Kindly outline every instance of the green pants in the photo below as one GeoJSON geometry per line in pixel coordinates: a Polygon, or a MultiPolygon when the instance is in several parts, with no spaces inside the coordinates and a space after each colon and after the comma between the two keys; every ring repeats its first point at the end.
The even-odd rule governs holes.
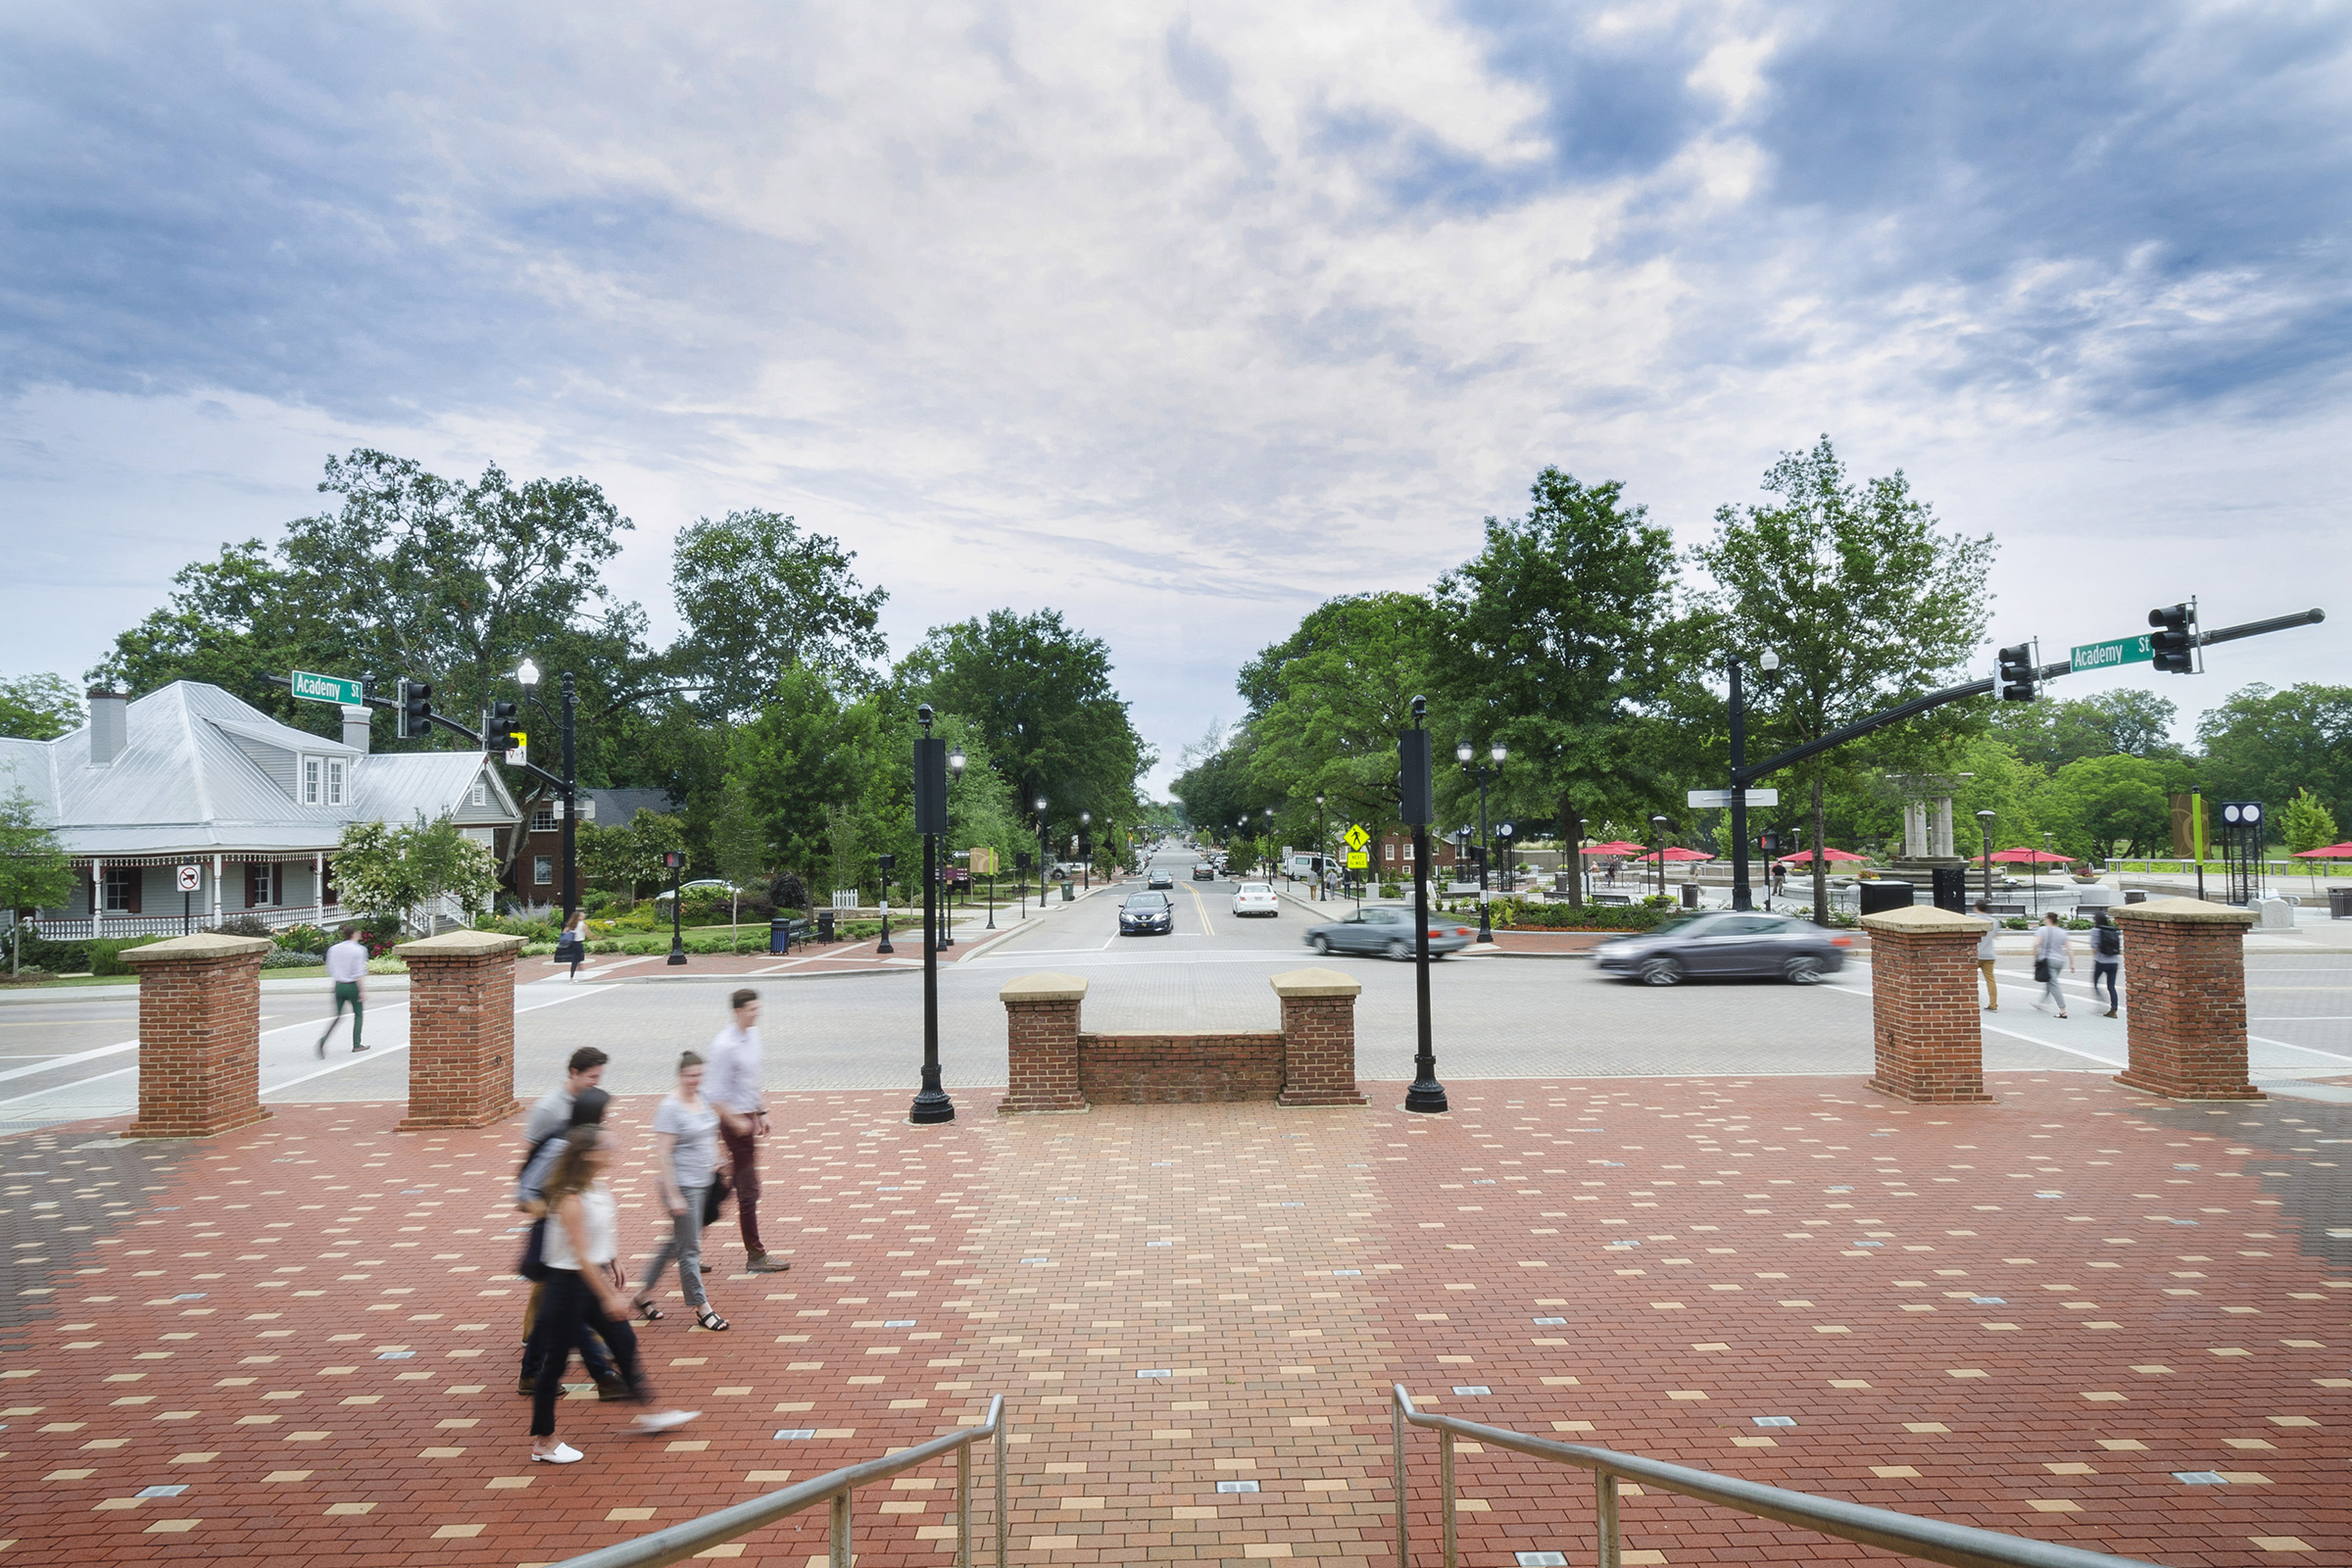
{"type": "Polygon", "coordinates": [[[364,1004],[361,985],[356,982],[336,982],[333,986],[335,1011],[320,1039],[321,1046],[340,1020],[346,1004],[351,1009],[353,1020],[353,1050],[362,1049],[362,1032],[364,1021],[364,1004]]]}

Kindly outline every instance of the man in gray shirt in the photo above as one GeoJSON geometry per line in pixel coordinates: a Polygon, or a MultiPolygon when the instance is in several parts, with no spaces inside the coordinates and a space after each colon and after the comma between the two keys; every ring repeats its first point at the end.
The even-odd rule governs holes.
{"type": "Polygon", "coordinates": [[[540,1099],[527,1113],[524,1129],[526,1151],[537,1148],[544,1140],[564,1130],[570,1124],[573,1102],[584,1089],[599,1087],[609,1056],[594,1046],[576,1049],[569,1058],[564,1084],[540,1099]]]}
{"type": "Polygon", "coordinates": [[[757,991],[745,988],[731,994],[732,1022],[715,1036],[708,1051],[703,1095],[720,1114],[720,1136],[729,1153],[740,1229],[748,1256],[747,1269],[756,1273],[788,1271],[790,1263],[769,1256],[760,1238],[757,1207],[760,1191],[757,1140],[766,1133],[761,1048],[757,1023],[760,1008],[757,991]]]}

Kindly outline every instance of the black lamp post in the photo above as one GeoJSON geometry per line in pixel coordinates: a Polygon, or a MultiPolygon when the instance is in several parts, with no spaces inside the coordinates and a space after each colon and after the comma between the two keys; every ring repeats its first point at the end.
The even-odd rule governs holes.
{"type": "MultiPolygon", "coordinates": [[[[560,829],[561,886],[564,915],[561,929],[568,929],[578,905],[576,847],[577,789],[576,784],[576,678],[569,670],[560,676],[561,705],[560,728],[562,774],[559,790],[564,808],[560,829]]],[[[525,657],[514,675],[526,701],[535,701],[541,675],[534,662],[525,657]]]]}
{"type": "Polygon", "coordinates": [[[1572,812],[1563,826],[1566,833],[1566,849],[1573,858],[1572,879],[1569,883],[1572,907],[1582,907],[1586,890],[1583,863],[1583,843],[1586,836],[1586,820],[1572,812]]]}
{"type": "MultiPolygon", "coordinates": [[[[1730,796],[1730,830],[1734,843],[1732,906],[1739,911],[1752,908],[1746,829],[1745,731],[1746,709],[1741,680],[1741,667],[1737,656],[1728,661],[1731,783],[1730,796]]],[[[1769,688],[1777,687],[1780,676],[1779,655],[1768,650],[1760,655],[1757,662],[1763,683],[1769,688]]]]}
{"type": "Polygon", "coordinates": [[[1079,838],[1083,884],[1085,890],[1091,892],[1091,810],[1082,810],[1080,814],[1081,831],[1079,838]]]}
{"type": "Polygon", "coordinates": [[[1444,1113],[1449,1108],[1444,1085],[1436,1079],[1429,976],[1429,823],[1433,810],[1433,768],[1426,723],[1426,699],[1417,695],[1411,702],[1413,728],[1399,733],[1398,756],[1402,794],[1402,815],[1411,827],[1414,853],[1415,982],[1417,1043],[1415,1080],[1409,1088],[1403,1107],[1409,1112],[1444,1113]]]}
{"type": "Polygon", "coordinates": [[[1479,792],[1479,836],[1482,853],[1479,865],[1480,927],[1476,941],[1491,944],[1493,940],[1487,897],[1489,887],[1488,862],[1492,858],[1492,841],[1488,827],[1488,792],[1491,781],[1500,776],[1507,752],[1499,741],[1490,747],[1491,766],[1483,762],[1473,765],[1474,748],[1465,737],[1456,744],[1455,755],[1463,772],[1477,781],[1479,792]]]}
{"type": "Polygon", "coordinates": [[[1026,912],[1026,876],[1030,868],[1031,855],[1025,850],[1016,853],[1016,887],[1021,914],[1021,919],[1025,922],[1026,912]]]}
{"type": "MultiPolygon", "coordinates": [[[[945,880],[953,864],[954,851],[947,849],[953,787],[962,776],[968,760],[958,744],[949,750],[946,757],[947,778],[947,795],[943,796],[941,811],[941,831],[940,879],[945,880]]],[[[954,947],[954,889],[951,883],[943,902],[943,910],[937,946],[943,950],[954,947]]]]}
{"type": "Polygon", "coordinates": [[[929,704],[918,705],[917,717],[921,732],[913,744],[914,823],[923,843],[924,934],[923,955],[923,1053],[921,1086],[909,1108],[910,1123],[931,1124],[954,1120],[955,1106],[943,1088],[939,1052],[937,980],[940,851],[948,828],[949,768],[946,743],[929,734],[935,716],[929,704]]]}
{"type": "Polygon", "coordinates": [[[1988,902],[1992,894],[1991,844],[1993,825],[1997,814],[1992,809],[1984,808],[1975,813],[1981,825],[1981,839],[1983,862],[1983,884],[1984,896],[1988,902]]]}
{"type": "Polygon", "coordinates": [[[666,961],[670,965],[683,965],[688,961],[682,943],[681,907],[682,902],[681,888],[682,873],[686,858],[682,851],[663,852],[663,863],[672,872],[672,911],[673,933],[672,946],[666,961]]]}
{"type": "Polygon", "coordinates": [[[1656,860],[1657,892],[1660,897],[1666,896],[1663,851],[1665,844],[1665,832],[1668,820],[1663,814],[1657,814],[1650,818],[1656,845],[1656,860]]]}
{"type": "Polygon", "coordinates": [[[1047,798],[1041,795],[1035,803],[1038,820],[1039,846],[1040,905],[1041,912],[1047,907],[1047,888],[1052,858],[1052,848],[1047,813],[1049,803],[1047,798]]]}
{"type": "Polygon", "coordinates": [[[1497,825],[1495,832],[1501,843],[1501,866],[1502,890],[1507,897],[1513,890],[1514,859],[1512,853],[1515,825],[1508,820],[1497,825]]]}
{"type": "Polygon", "coordinates": [[[877,855],[877,862],[881,875],[879,902],[882,929],[876,952],[878,956],[896,953],[890,939],[888,897],[890,874],[895,867],[895,853],[884,852],[877,855]]]}
{"type": "Polygon", "coordinates": [[[1328,874],[1326,796],[1319,792],[1314,798],[1318,810],[1318,829],[1315,851],[1316,896],[1319,901],[1328,893],[1328,874]]]}

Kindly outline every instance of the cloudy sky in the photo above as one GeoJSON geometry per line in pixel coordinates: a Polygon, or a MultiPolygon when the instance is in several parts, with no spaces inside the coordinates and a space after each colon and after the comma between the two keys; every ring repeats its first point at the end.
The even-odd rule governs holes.
{"type": "Polygon", "coordinates": [[[1330,593],[1424,585],[1474,548],[1483,515],[1517,512],[1542,466],[1616,479],[1690,541],[1784,450],[1831,433],[1860,473],[1902,468],[1952,526],[1998,536],[1996,637],[2064,644],[2137,630],[2149,605],[2199,593],[2211,625],[2327,605],[2330,624],[2215,652],[2209,675],[2163,686],[2191,712],[2249,680],[2347,679],[2345,467],[2352,445],[2352,9],[2339,4],[1416,4],[1403,1],[667,6],[84,4],[0,10],[0,672],[85,669],[189,560],[312,509],[322,458],[366,443],[455,472],[584,473],[637,521],[618,578],[667,631],[668,537],[697,514],[769,505],[845,540],[891,598],[893,647],[976,610],[1053,605],[1111,644],[1141,729],[1167,755],[1235,709],[1235,667],[1330,593]]]}

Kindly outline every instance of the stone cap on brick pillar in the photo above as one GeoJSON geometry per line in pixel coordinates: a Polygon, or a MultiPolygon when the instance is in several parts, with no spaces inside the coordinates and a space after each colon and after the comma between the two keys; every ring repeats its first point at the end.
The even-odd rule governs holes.
{"type": "MultiPolygon", "coordinates": [[[[2251,926],[2258,919],[2253,911],[2185,897],[2176,897],[2115,907],[2109,910],[2110,917],[2120,922],[2146,922],[2160,924],[2198,924],[2251,926]]],[[[127,950],[123,956],[127,961],[129,955],[127,950]]]]}
{"type": "Polygon", "coordinates": [[[1040,1003],[1082,1002],[1088,990],[1088,981],[1078,977],[1050,971],[1021,976],[1008,982],[999,992],[1002,1003],[1040,1003]]]}
{"type": "Polygon", "coordinates": [[[135,965],[161,961],[200,961],[267,953],[272,945],[269,939],[215,933],[201,933],[122,950],[120,956],[124,962],[135,965]]]}
{"type": "Polygon", "coordinates": [[[1318,967],[1307,967],[1271,976],[1270,984],[1279,998],[1357,997],[1362,989],[1361,983],[1346,973],[1318,967]]]}
{"type": "Polygon", "coordinates": [[[1991,919],[1954,912],[1932,906],[1911,906],[1865,915],[1859,923],[1865,930],[1898,935],[1980,934],[1995,924],[1991,919]]]}
{"type": "Polygon", "coordinates": [[[392,951],[405,961],[444,959],[458,960],[514,955],[524,944],[523,937],[484,931],[459,930],[399,945],[392,951]]]}

